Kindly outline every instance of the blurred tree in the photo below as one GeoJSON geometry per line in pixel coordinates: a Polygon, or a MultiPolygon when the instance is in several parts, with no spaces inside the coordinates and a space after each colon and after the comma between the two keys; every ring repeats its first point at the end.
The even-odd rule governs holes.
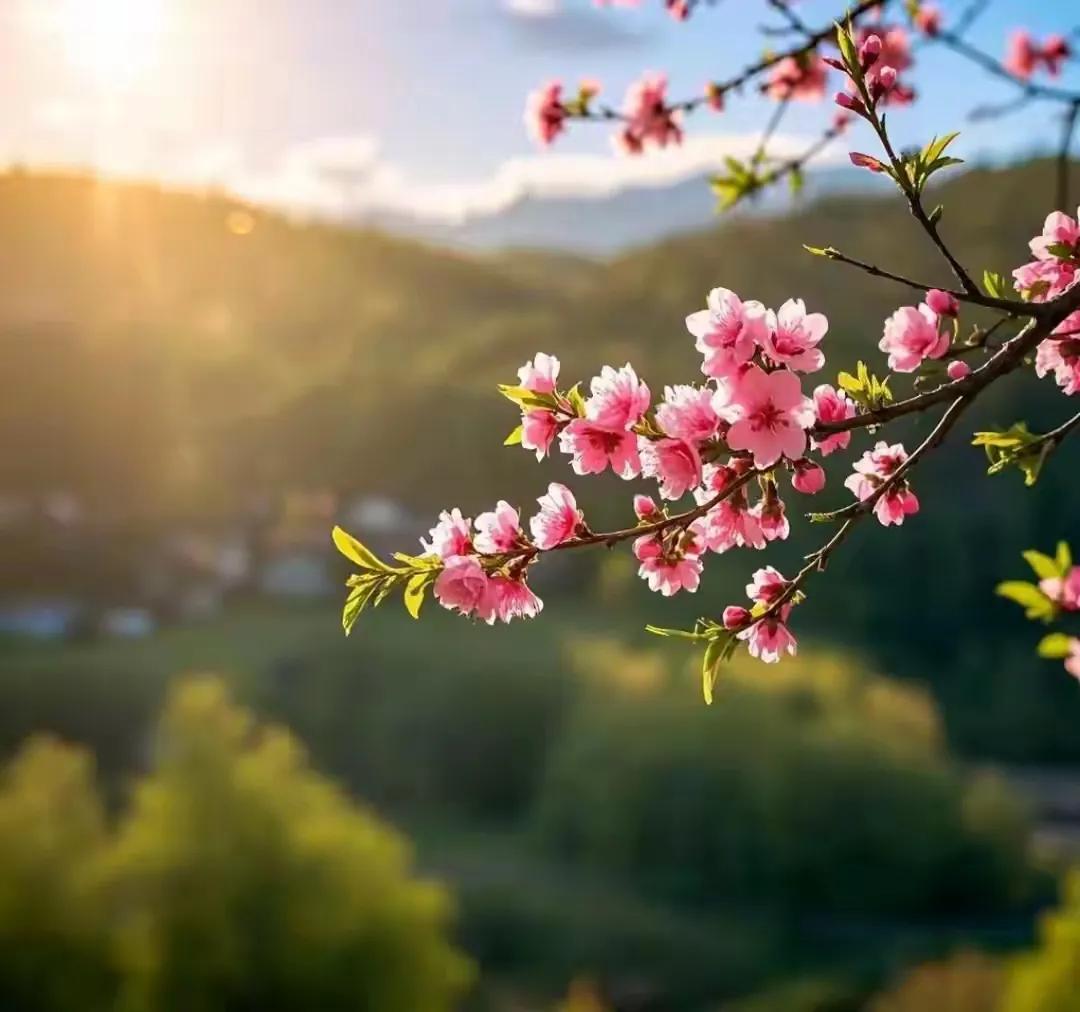
{"type": "Polygon", "coordinates": [[[1041,926],[1039,946],[1032,953],[1018,959],[1011,973],[1000,1012],[1078,1012],[1080,1008],[1080,871],[1073,870],[1067,883],[1061,908],[1045,916],[1041,926]]]}

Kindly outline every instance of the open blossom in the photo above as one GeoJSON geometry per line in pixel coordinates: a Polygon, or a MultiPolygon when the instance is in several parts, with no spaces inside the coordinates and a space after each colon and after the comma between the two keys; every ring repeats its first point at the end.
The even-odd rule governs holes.
{"type": "Polygon", "coordinates": [[[665,387],[665,401],[656,408],[657,421],[667,435],[696,443],[708,440],[718,432],[721,420],[713,405],[713,391],[706,387],[696,387],[689,384],[665,387]]]}
{"type": "MultiPolygon", "coordinates": [[[[776,663],[784,652],[794,655],[797,650],[796,640],[786,625],[791,609],[790,603],[784,603],[775,614],[755,623],[737,634],[739,639],[746,642],[750,654],[766,663],[776,663]]],[[[789,586],[789,582],[771,565],[754,572],[753,581],[746,588],[747,595],[757,604],[772,607],[789,586]]]]}
{"type": "Polygon", "coordinates": [[[702,483],[702,463],[700,455],[695,445],[685,439],[667,438],[653,441],[642,438],[639,445],[639,451],[643,475],[657,479],[661,497],[675,501],[702,483]]]}
{"type": "Polygon", "coordinates": [[[518,375],[521,386],[535,393],[551,393],[556,389],[560,368],[560,362],[557,357],[541,352],[535,355],[532,361],[525,363],[518,371],[518,375]]]}
{"type": "Polygon", "coordinates": [[[524,411],[522,418],[522,428],[521,445],[526,449],[534,451],[538,461],[544,458],[550,451],[551,444],[559,428],[557,417],[553,412],[540,409],[524,411]]]}
{"type": "Polygon", "coordinates": [[[815,50],[799,56],[786,57],[775,64],[770,71],[764,90],[769,97],[781,101],[791,100],[804,101],[820,101],[825,96],[827,77],[827,70],[825,62],[815,50]]]}
{"type": "Polygon", "coordinates": [[[767,334],[766,309],[759,301],[743,302],[735,293],[722,287],[711,290],[707,299],[707,309],[693,313],[686,320],[687,329],[696,339],[696,349],[705,356],[701,371],[710,377],[725,378],[733,375],[752,358],[758,345],[763,343],[767,334]]]}
{"type": "Polygon", "coordinates": [[[597,426],[612,430],[628,430],[638,422],[650,406],[651,396],[648,386],[638,378],[632,366],[628,364],[619,370],[604,365],[600,376],[593,378],[591,382],[592,395],[585,403],[586,418],[597,426]]]}
{"type": "Polygon", "coordinates": [[[806,430],[813,425],[815,418],[813,402],[803,395],[798,377],[787,369],[767,373],[753,364],[731,386],[729,402],[719,407],[720,414],[732,422],[727,438],[731,450],[747,450],[753,455],[755,466],[760,469],[769,468],[783,456],[796,460],[803,456],[807,443],[806,430]]]}
{"type": "Polygon", "coordinates": [[[433,593],[443,607],[467,615],[488,611],[485,607],[489,601],[489,577],[478,560],[474,556],[456,555],[444,559],[444,566],[435,581],[433,593]]]}
{"type": "Polygon", "coordinates": [[[1080,392],[1080,310],[1065,319],[1054,331],[1054,335],[1040,343],[1036,352],[1035,367],[1036,373],[1040,378],[1052,372],[1058,385],[1066,395],[1072,396],[1080,392]]]}
{"type": "Polygon", "coordinates": [[[1073,262],[1061,260],[1037,260],[1013,270],[1014,288],[1031,301],[1037,303],[1052,300],[1070,289],[1077,280],[1077,267],[1073,262]]]}
{"type": "Polygon", "coordinates": [[[659,73],[648,73],[628,87],[623,107],[626,123],[616,138],[617,145],[624,153],[639,154],[650,144],[662,148],[682,141],[682,131],[675,112],[666,105],[667,76],[659,73]]]}
{"type": "Polygon", "coordinates": [[[767,315],[767,330],[763,346],[765,352],[773,362],[799,372],[814,372],[821,368],[825,360],[824,355],[818,347],[828,330],[828,319],[821,313],[808,314],[803,299],[793,299],[785,302],[778,312],[769,311],[767,315]]]}
{"type": "Polygon", "coordinates": [[[522,536],[519,513],[515,508],[505,501],[500,500],[494,510],[478,515],[475,521],[476,535],[473,540],[473,545],[476,551],[482,554],[497,554],[510,551],[519,546],[522,536]]]}
{"type": "Polygon", "coordinates": [[[450,511],[441,511],[438,524],[429,531],[430,540],[421,539],[421,544],[427,554],[433,554],[444,560],[457,556],[466,555],[472,551],[471,528],[471,521],[463,517],[460,509],[455,508],[450,511]]]}
{"type": "MultiPolygon", "coordinates": [[[[843,421],[854,417],[856,413],[855,405],[845,393],[836,391],[831,385],[823,384],[815,388],[813,396],[814,408],[817,422],[834,422],[843,421]]],[[[829,435],[820,440],[815,439],[812,444],[824,457],[838,450],[844,449],[850,444],[851,436],[850,430],[829,435]]]]}
{"type": "Polygon", "coordinates": [[[614,430],[603,427],[584,419],[578,418],[570,422],[560,433],[560,447],[563,452],[573,455],[572,468],[578,475],[596,474],[605,471],[609,465],[615,473],[627,480],[636,476],[641,472],[637,435],[622,428],[614,430]]]}
{"type": "Polygon", "coordinates": [[[693,534],[688,533],[683,539],[685,543],[677,549],[666,551],[662,540],[656,535],[645,535],[634,542],[633,551],[640,564],[638,573],[647,583],[650,589],[668,598],[681,590],[695,592],[698,588],[703,567],[700,558],[700,547],[693,534]]]}
{"type": "Polygon", "coordinates": [[[924,303],[918,307],[901,307],[885,322],[884,335],[878,347],[888,354],[888,366],[896,372],[913,372],[919,368],[924,359],[936,359],[945,354],[951,344],[948,332],[939,332],[938,316],[924,303]]]}
{"type": "Polygon", "coordinates": [[[507,624],[515,618],[535,618],[543,608],[543,602],[529,587],[523,578],[518,579],[502,576],[494,576],[490,578],[487,599],[476,613],[491,625],[497,619],[507,624]]]}
{"type": "MultiPolygon", "coordinates": [[[[760,550],[766,546],[766,538],[762,530],[760,520],[749,504],[746,488],[742,486],[707,512],[697,528],[704,545],[709,550],[716,553],[723,553],[734,547],[748,546],[760,550]]],[[[728,487],[736,476],[731,467],[721,467],[711,464],[704,468],[702,486],[694,491],[694,496],[699,505],[705,505],[728,487]]]]}
{"type": "Polygon", "coordinates": [[[1074,566],[1064,578],[1057,577],[1041,579],[1038,586],[1042,592],[1064,610],[1069,611],[1080,611],[1080,566],[1074,566]]]}
{"type": "Polygon", "coordinates": [[[527,96],[525,114],[525,123],[531,137],[538,143],[545,146],[550,145],[564,129],[567,112],[561,101],[562,85],[557,81],[552,81],[533,91],[527,96]]]}
{"type": "Polygon", "coordinates": [[[1049,260],[1064,259],[1080,250],[1080,225],[1077,220],[1062,212],[1058,211],[1049,214],[1045,220],[1042,233],[1030,241],[1029,246],[1033,255],[1040,260],[1049,260]],[[1064,250],[1054,248],[1064,246],[1064,250]]]}
{"type": "Polygon", "coordinates": [[[769,490],[752,510],[753,515],[758,519],[763,536],[769,541],[778,540],[786,540],[790,534],[790,526],[783,501],[777,495],[774,488],[770,486],[769,490]]]}
{"type": "Polygon", "coordinates": [[[583,513],[578,509],[575,497],[567,487],[558,483],[550,483],[547,494],[537,500],[541,508],[539,513],[530,519],[530,528],[536,547],[542,550],[549,550],[565,542],[574,536],[583,519],[583,513]]]}
{"type": "MultiPolygon", "coordinates": [[[[907,459],[907,454],[902,444],[890,445],[880,440],[873,449],[865,452],[859,462],[854,465],[854,473],[845,480],[845,485],[861,502],[874,496],[882,485],[891,478],[907,459]]],[[[883,526],[900,525],[906,517],[919,511],[919,501],[904,480],[892,485],[886,493],[878,498],[874,506],[875,515],[883,526]]]]}

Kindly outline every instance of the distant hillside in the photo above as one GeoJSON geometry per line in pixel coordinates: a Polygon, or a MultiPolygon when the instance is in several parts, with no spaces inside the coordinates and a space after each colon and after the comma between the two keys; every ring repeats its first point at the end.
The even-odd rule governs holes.
{"type": "MultiPolygon", "coordinates": [[[[601,364],[634,361],[654,388],[698,375],[699,361],[682,321],[717,283],[774,305],[798,295],[831,318],[826,379],[863,357],[877,362],[882,318],[912,295],[804,252],[800,244],[831,245],[931,282],[946,283],[947,276],[899,201],[836,195],[791,216],[718,221],[703,230],[602,262],[541,253],[472,256],[363,231],[299,225],[230,202],[72,178],[8,175],[0,184],[0,493],[64,488],[102,505],[122,523],[154,528],[193,511],[228,511],[261,490],[324,487],[394,494],[424,514],[454,502],[473,512],[501,495],[526,504],[566,468],[499,445],[515,414],[492,390],[537,349],[560,355],[567,380],[592,375],[601,364]]],[[[1031,660],[1032,631],[991,593],[995,580],[1017,572],[1018,551],[1065,536],[1080,542],[1074,519],[1080,442],[1065,445],[1033,495],[1013,474],[986,480],[984,461],[959,435],[915,480],[925,511],[900,531],[859,533],[808,603],[804,628],[853,640],[893,670],[933,680],[950,714],[954,738],[1008,755],[1010,739],[1037,732],[1047,757],[1077,753],[1075,688],[1055,666],[1031,660]],[[992,686],[993,705],[948,707],[992,686]]],[[[1002,171],[978,171],[941,189],[944,234],[973,267],[1007,271],[1025,258],[1026,243],[1048,211],[1051,166],[1034,163],[1002,171]]],[[[1037,428],[1061,420],[1069,406],[1031,375],[1006,381],[971,418],[972,426],[1027,417],[1037,428]]],[[[746,557],[719,559],[702,599],[670,606],[694,612],[731,601],[746,576],[746,557]]],[[[620,483],[574,483],[596,519],[624,514],[628,489],[620,483]]],[[[770,560],[791,568],[824,532],[803,531],[770,560]]],[[[835,474],[824,499],[836,505],[847,500],[835,474]]]]}

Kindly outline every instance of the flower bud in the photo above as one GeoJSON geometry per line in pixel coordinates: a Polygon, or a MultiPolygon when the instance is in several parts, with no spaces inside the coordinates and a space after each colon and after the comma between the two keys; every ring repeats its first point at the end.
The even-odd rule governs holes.
{"type": "Polygon", "coordinates": [[[958,300],[951,293],[940,290],[931,290],[927,292],[925,303],[936,315],[954,318],[958,316],[960,308],[958,300]]]}
{"type": "Polygon", "coordinates": [[[753,619],[750,611],[744,607],[733,605],[725,608],[722,615],[722,621],[725,628],[730,631],[734,631],[743,628],[753,619]]]}
{"type": "Polygon", "coordinates": [[[792,485],[795,490],[801,493],[811,495],[818,493],[825,487],[826,476],[824,471],[819,465],[808,460],[804,459],[796,462],[792,479],[792,485]]]}
{"type": "Polygon", "coordinates": [[[633,501],[634,511],[639,520],[648,520],[655,519],[658,515],[659,511],[657,506],[653,499],[646,495],[636,494],[633,501]]]}
{"type": "Polygon", "coordinates": [[[955,381],[961,380],[971,374],[971,367],[962,360],[958,359],[949,363],[946,371],[950,380],[955,381]]]}
{"type": "Polygon", "coordinates": [[[844,109],[862,116],[866,116],[866,110],[864,105],[861,100],[845,92],[838,92],[835,96],[834,100],[837,105],[844,109]]]}
{"type": "Polygon", "coordinates": [[[849,156],[851,161],[854,166],[866,169],[875,173],[883,173],[886,167],[881,161],[874,157],[860,152],[850,152],[849,156]]]}
{"type": "Polygon", "coordinates": [[[864,71],[867,70],[875,64],[880,56],[882,49],[882,43],[880,37],[876,35],[870,35],[859,49],[859,57],[860,65],[864,71]]]}

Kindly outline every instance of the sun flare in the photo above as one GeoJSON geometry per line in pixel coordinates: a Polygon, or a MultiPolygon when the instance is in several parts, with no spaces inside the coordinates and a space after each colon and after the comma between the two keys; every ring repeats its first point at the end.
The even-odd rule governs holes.
{"type": "Polygon", "coordinates": [[[100,87],[119,89],[130,86],[148,73],[157,62],[166,25],[166,0],[62,0],[57,13],[57,25],[64,38],[65,47],[72,63],[89,74],[100,87]]]}

